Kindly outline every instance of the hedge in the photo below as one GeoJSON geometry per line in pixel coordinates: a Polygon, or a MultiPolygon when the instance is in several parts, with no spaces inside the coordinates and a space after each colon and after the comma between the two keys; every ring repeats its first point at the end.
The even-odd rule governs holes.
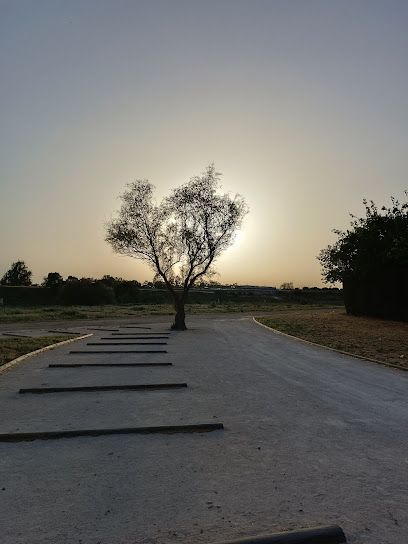
{"type": "Polygon", "coordinates": [[[408,268],[396,268],[394,269],[373,270],[370,274],[362,275],[355,274],[343,279],[343,283],[344,299],[347,313],[354,315],[364,315],[373,317],[408,321],[408,268]]]}
{"type": "MultiPolygon", "coordinates": [[[[40,287],[20,287],[0,286],[0,297],[5,305],[16,306],[83,305],[128,304],[173,304],[172,295],[165,289],[141,288],[126,283],[109,286],[102,282],[94,282],[78,281],[76,282],[66,282],[63,286],[54,288],[40,287]]],[[[187,302],[197,304],[220,304],[239,303],[258,304],[274,302],[282,302],[302,304],[343,304],[342,290],[332,289],[297,289],[284,291],[247,289],[191,289],[187,302]]]]}

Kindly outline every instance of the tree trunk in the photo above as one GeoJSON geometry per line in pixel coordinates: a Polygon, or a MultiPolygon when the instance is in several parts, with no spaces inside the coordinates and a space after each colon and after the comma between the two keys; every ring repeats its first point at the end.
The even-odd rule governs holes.
{"type": "Polygon", "coordinates": [[[170,329],[177,330],[186,330],[187,328],[185,324],[185,296],[184,292],[182,296],[175,295],[175,301],[174,305],[176,310],[174,321],[170,329]]]}

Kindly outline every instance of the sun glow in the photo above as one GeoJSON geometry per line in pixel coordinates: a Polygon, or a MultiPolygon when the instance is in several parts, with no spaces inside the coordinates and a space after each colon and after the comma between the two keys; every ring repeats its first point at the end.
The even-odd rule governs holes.
{"type": "Polygon", "coordinates": [[[234,238],[234,241],[231,247],[232,249],[236,249],[240,248],[243,243],[245,238],[245,234],[243,228],[236,233],[236,234],[234,238]]]}

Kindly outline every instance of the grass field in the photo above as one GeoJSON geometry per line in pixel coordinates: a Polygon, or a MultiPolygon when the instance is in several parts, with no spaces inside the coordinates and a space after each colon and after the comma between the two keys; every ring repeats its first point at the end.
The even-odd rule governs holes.
{"type": "Polygon", "coordinates": [[[0,367],[6,363],[20,356],[52,344],[75,337],[76,336],[62,335],[50,335],[52,336],[25,338],[0,338],[0,367]]]}
{"type": "Polygon", "coordinates": [[[348,316],[343,309],[321,309],[317,310],[309,309],[302,310],[294,309],[285,311],[270,317],[263,317],[256,319],[261,323],[285,333],[322,345],[368,358],[375,359],[388,364],[394,364],[408,369],[408,323],[398,322],[364,317],[348,316]]]}
{"type": "MultiPolygon", "coordinates": [[[[134,304],[124,305],[88,306],[47,306],[19,307],[7,306],[0,308],[0,323],[13,322],[92,319],[113,318],[120,318],[155,315],[174,315],[174,307],[169,304],[150,304],[146,305],[134,304]]],[[[186,305],[187,314],[240,312],[247,313],[281,311],[290,308],[307,308],[328,307],[324,304],[316,305],[303,305],[272,301],[274,302],[241,303],[231,302],[232,303],[190,304],[186,305]]]]}

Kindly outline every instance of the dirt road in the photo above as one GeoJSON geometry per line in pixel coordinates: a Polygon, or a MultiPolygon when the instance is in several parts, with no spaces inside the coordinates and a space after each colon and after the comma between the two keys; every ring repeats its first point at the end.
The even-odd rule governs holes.
{"type": "Polygon", "coordinates": [[[122,435],[0,443],[0,513],[1,539],[4,544],[131,544],[212,542],[254,534],[325,524],[340,524],[353,544],[398,544],[408,539],[408,374],[306,345],[275,334],[247,318],[190,318],[190,330],[161,339],[164,345],[137,346],[158,333],[166,337],[168,322],[152,321],[148,330],[98,326],[118,330],[93,331],[94,337],[44,353],[0,375],[0,433],[10,433],[168,425],[190,425],[215,422],[224,424],[224,430],[202,433],[122,435]],[[18,394],[19,388],[80,387],[144,383],[187,383],[188,387],[148,391],[59,392],[43,394],[18,394]],[[165,366],[117,366],[128,362],[173,363],[165,366]],[[49,368],[49,364],[94,364],[114,366],[81,366],[49,368]],[[123,353],[148,348],[168,353],[123,353]],[[124,344],[120,346],[87,346],[87,342],[124,344]],[[93,350],[100,353],[68,353],[93,350]],[[105,349],[122,353],[102,353],[105,349]]]}

